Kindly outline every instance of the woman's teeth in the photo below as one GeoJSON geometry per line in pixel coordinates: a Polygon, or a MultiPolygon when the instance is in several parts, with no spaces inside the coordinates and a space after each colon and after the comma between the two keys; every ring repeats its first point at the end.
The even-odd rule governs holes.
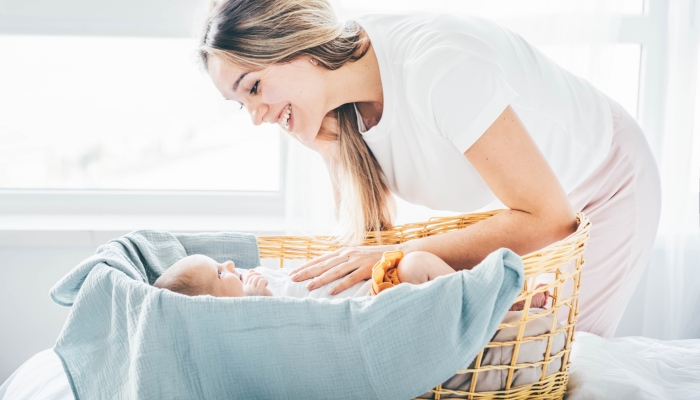
{"type": "Polygon", "coordinates": [[[289,105],[285,110],[281,118],[282,122],[282,124],[286,127],[284,128],[289,128],[289,122],[291,115],[291,105],[289,105]]]}

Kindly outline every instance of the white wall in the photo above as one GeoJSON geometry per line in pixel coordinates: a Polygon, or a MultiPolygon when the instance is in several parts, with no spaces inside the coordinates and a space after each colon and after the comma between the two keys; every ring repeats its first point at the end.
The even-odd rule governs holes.
{"type": "Polygon", "coordinates": [[[54,246],[50,247],[28,246],[0,246],[0,383],[5,381],[12,373],[17,368],[35,353],[53,346],[70,309],[54,304],[49,297],[48,291],[60,278],[81,261],[94,253],[95,248],[83,246],[78,247],[54,246]]]}

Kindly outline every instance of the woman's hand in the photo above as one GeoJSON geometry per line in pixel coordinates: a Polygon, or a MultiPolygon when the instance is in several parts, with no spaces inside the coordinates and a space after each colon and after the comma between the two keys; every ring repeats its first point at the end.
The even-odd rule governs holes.
{"type": "Polygon", "coordinates": [[[396,250],[397,246],[386,245],[384,246],[366,246],[342,248],[308,262],[292,271],[290,275],[293,281],[298,282],[313,279],[307,285],[307,290],[313,290],[329,283],[341,279],[338,283],[331,287],[328,293],[332,295],[337,294],[353,286],[358,283],[371,278],[372,268],[381,258],[384,252],[396,250]]]}
{"type": "Polygon", "coordinates": [[[267,279],[258,272],[254,270],[250,270],[248,274],[244,277],[243,288],[244,294],[247,296],[272,296],[272,294],[267,287],[268,283],[267,279]]]}

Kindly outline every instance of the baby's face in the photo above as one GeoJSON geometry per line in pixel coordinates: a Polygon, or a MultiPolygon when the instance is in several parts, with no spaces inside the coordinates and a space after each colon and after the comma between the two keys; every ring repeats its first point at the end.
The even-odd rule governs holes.
{"type": "Polygon", "coordinates": [[[164,274],[188,274],[191,279],[198,281],[199,287],[204,288],[205,293],[217,297],[242,297],[245,295],[243,289],[242,275],[240,271],[235,269],[235,264],[231,261],[227,261],[223,263],[219,263],[209,257],[202,255],[191,255],[180,260],[171,266],[164,274]]]}

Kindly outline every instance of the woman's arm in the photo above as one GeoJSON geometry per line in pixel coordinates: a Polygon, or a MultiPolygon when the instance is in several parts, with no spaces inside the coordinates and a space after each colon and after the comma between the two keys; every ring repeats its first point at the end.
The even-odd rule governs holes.
{"type": "Polygon", "coordinates": [[[456,270],[471,268],[480,262],[491,252],[502,247],[507,247],[521,255],[540,249],[574,232],[576,228],[575,213],[561,185],[531,137],[513,110],[510,105],[475,143],[466,151],[465,155],[500,201],[511,209],[466,228],[440,235],[413,240],[399,245],[371,246],[342,249],[311,261],[296,269],[292,279],[299,281],[314,278],[308,285],[313,289],[342,278],[330,291],[338,293],[371,276],[371,268],[384,251],[401,249],[406,254],[416,251],[425,251],[435,254],[456,270]]]}
{"type": "Polygon", "coordinates": [[[523,255],[542,248],[573,233],[577,228],[575,215],[567,195],[537,146],[512,108],[508,106],[500,116],[476,142],[464,154],[500,201],[510,209],[469,227],[442,235],[413,240],[399,246],[406,254],[417,250],[430,252],[438,256],[456,270],[474,267],[491,252],[501,247],[509,248],[518,254],[523,255]]]}

